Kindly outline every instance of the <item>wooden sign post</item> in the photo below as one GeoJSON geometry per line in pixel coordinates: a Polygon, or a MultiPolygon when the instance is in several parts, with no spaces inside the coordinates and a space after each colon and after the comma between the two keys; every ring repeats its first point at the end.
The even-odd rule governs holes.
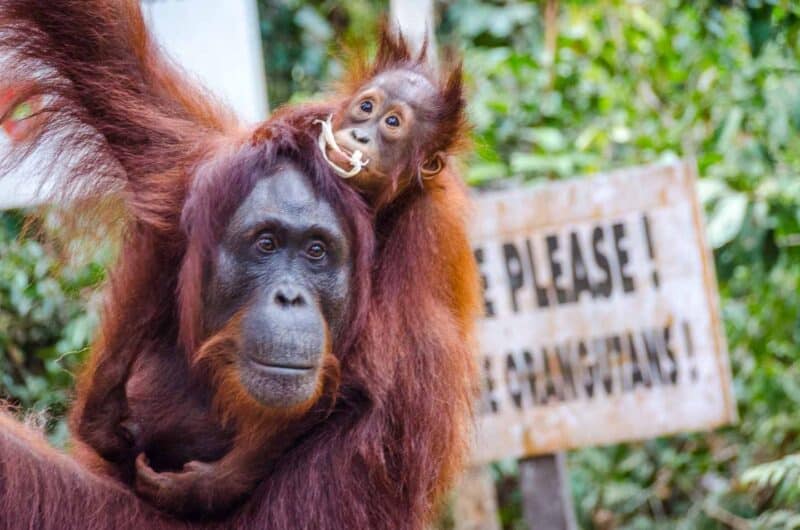
{"type": "Polygon", "coordinates": [[[576,524],[568,477],[566,470],[565,455],[562,451],[555,454],[540,455],[523,459],[519,463],[519,479],[523,502],[523,515],[529,528],[537,530],[576,530],[576,524]]]}
{"type": "Polygon", "coordinates": [[[521,477],[529,525],[545,529],[571,528],[569,496],[562,496],[565,515],[560,522],[544,522],[557,504],[548,485],[558,484],[564,450],[713,428],[737,419],[725,342],[721,330],[713,263],[704,237],[702,213],[695,191],[695,169],[690,162],[630,169],[590,178],[557,182],[540,186],[477,196],[472,238],[484,283],[485,316],[479,328],[484,389],[473,462],[551,455],[521,464],[521,477]]]}

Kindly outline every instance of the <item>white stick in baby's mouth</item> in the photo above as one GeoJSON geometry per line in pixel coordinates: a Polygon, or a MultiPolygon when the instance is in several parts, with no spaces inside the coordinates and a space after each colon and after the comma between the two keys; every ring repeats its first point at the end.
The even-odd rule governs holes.
{"type": "Polygon", "coordinates": [[[357,175],[369,162],[369,160],[362,160],[363,154],[360,150],[355,150],[351,155],[347,155],[338,145],[333,134],[332,123],[332,115],[329,115],[327,120],[314,120],[314,124],[320,123],[321,129],[318,141],[318,145],[325,160],[339,176],[346,179],[357,175]],[[327,151],[327,146],[343,156],[347,157],[348,161],[352,168],[349,171],[342,168],[328,158],[327,151]]]}

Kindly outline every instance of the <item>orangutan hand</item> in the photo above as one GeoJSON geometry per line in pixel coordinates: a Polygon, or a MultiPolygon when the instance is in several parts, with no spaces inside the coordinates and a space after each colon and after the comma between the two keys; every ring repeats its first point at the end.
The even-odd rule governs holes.
{"type": "Polygon", "coordinates": [[[230,474],[221,472],[221,468],[217,462],[208,463],[197,461],[191,461],[185,464],[180,472],[157,472],[151,468],[145,454],[141,452],[136,460],[135,490],[138,495],[158,508],[174,515],[186,517],[193,517],[223,514],[242,500],[249,489],[241,484],[232,484],[225,480],[230,474]]]}

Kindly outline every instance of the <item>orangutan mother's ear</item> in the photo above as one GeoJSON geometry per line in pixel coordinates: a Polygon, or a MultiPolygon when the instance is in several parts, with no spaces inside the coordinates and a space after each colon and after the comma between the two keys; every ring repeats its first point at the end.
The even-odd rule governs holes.
{"type": "Polygon", "coordinates": [[[437,152],[421,164],[419,170],[424,179],[429,179],[434,177],[441,172],[445,165],[445,154],[441,152],[437,152]]]}

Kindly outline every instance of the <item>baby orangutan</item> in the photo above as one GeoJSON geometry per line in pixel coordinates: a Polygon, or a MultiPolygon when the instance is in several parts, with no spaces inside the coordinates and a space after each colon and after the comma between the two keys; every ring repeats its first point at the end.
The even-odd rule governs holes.
{"type": "Polygon", "coordinates": [[[465,103],[462,93],[462,75],[460,65],[441,77],[433,74],[426,62],[427,42],[417,58],[412,57],[402,36],[383,31],[377,58],[372,66],[343,89],[343,100],[325,120],[317,119],[314,123],[322,127],[318,145],[334,171],[359,190],[373,207],[379,209],[389,204],[415,182],[424,188],[424,181],[432,179],[446,167],[448,155],[452,154],[464,140],[466,125],[464,114],[465,103]]]}

